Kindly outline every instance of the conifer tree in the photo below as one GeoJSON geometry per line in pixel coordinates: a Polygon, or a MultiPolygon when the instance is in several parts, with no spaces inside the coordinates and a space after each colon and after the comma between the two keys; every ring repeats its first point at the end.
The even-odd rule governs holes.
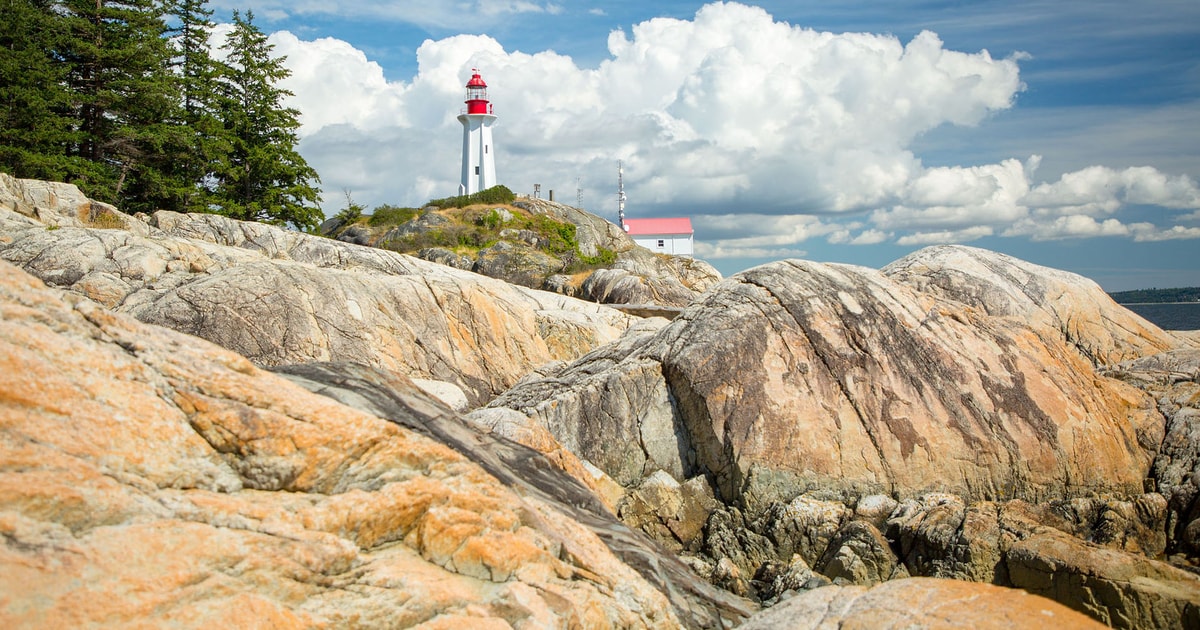
{"type": "Polygon", "coordinates": [[[215,174],[224,157],[231,149],[224,126],[219,118],[218,80],[221,66],[212,58],[209,41],[214,25],[211,20],[212,11],[207,8],[207,0],[166,0],[166,12],[178,22],[168,32],[172,53],[173,76],[177,84],[180,120],[174,121],[177,125],[175,143],[171,148],[173,171],[181,185],[164,205],[164,209],[187,212],[209,211],[215,186],[215,174]]]}
{"type": "Polygon", "coordinates": [[[51,0],[0,0],[0,54],[0,170],[18,177],[68,181],[80,168],[65,156],[74,124],[71,114],[71,98],[65,83],[67,66],[53,54],[61,45],[63,26],[51,0]]]}
{"type": "Polygon", "coordinates": [[[90,196],[117,204],[125,211],[154,210],[175,184],[164,169],[169,159],[163,152],[170,139],[177,103],[167,65],[169,58],[161,7],[155,0],[64,0],[57,3],[68,33],[57,53],[69,67],[65,81],[74,98],[73,107],[78,124],[76,136],[67,154],[87,160],[91,168],[78,175],[80,187],[90,196]]]}
{"type": "Polygon", "coordinates": [[[315,172],[296,151],[299,110],[283,106],[283,99],[292,94],[276,85],[291,73],[283,66],[284,57],[272,57],[273,47],[262,32],[253,23],[253,12],[248,12],[244,19],[236,10],[233,15],[234,26],[222,48],[227,51],[227,62],[221,80],[223,102],[221,115],[231,143],[226,163],[217,175],[218,182],[216,203],[221,213],[239,219],[291,225],[304,230],[314,230],[324,217],[318,205],[319,191],[313,185],[320,180],[315,172]]]}

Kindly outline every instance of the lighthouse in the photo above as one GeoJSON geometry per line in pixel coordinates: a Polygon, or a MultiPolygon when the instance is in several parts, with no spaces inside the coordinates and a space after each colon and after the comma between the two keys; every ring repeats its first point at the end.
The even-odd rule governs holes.
{"type": "Polygon", "coordinates": [[[492,107],[487,96],[487,86],[477,69],[472,69],[473,74],[466,85],[466,112],[457,116],[463,127],[462,171],[459,195],[473,194],[496,185],[496,177],[491,127],[498,117],[492,114],[492,107]]]}

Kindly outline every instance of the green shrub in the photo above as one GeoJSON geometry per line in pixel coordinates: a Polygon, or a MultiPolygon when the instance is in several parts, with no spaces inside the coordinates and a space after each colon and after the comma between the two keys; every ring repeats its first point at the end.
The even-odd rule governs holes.
{"type": "Polygon", "coordinates": [[[522,223],[524,228],[533,231],[548,241],[544,248],[552,254],[563,254],[577,249],[576,234],[576,226],[572,223],[558,221],[546,215],[532,215],[522,223]]]}
{"type": "Polygon", "coordinates": [[[515,199],[515,194],[505,186],[499,185],[469,195],[452,197],[430,201],[429,204],[441,208],[462,208],[470,205],[481,204],[511,204],[515,199]]]}
{"type": "Polygon", "coordinates": [[[369,217],[368,222],[371,226],[377,226],[400,225],[413,219],[419,214],[419,210],[413,208],[399,207],[384,204],[386,205],[377,206],[369,217]]]}
{"type": "Polygon", "coordinates": [[[616,262],[617,256],[616,251],[601,247],[598,247],[596,256],[591,256],[580,254],[579,259],[583,264],[593,267],[606,267],[610,266],[616,262]]]}
{"type": "Polygon", "coordinates": [[[502,225],[503,221],[499,211],[493,208],[489,211],[475,218],[474,221],[475,225],[482,227],[490,231],[495,231],[502,225]]]}

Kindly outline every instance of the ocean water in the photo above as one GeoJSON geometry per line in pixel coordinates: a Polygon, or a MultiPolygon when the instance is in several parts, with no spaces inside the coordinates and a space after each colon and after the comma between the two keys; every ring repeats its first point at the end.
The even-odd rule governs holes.
{"type": "Polygon", "coordinates": [[[1125,307],[1165,330],[1200,330],[1200,303],[1146,303],[1142,304],[1121,304],[1125,307]]]}

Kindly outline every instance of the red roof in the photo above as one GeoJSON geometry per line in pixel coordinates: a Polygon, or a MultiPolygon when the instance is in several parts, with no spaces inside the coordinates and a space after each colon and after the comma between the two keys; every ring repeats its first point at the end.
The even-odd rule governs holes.
{"type": "Polygon", "coordinates": [[[677,218],[625,218],[624,223],[627,233],[631,235],[693,235],[693,229],[689,218],[685,217],[677,218]]]}

